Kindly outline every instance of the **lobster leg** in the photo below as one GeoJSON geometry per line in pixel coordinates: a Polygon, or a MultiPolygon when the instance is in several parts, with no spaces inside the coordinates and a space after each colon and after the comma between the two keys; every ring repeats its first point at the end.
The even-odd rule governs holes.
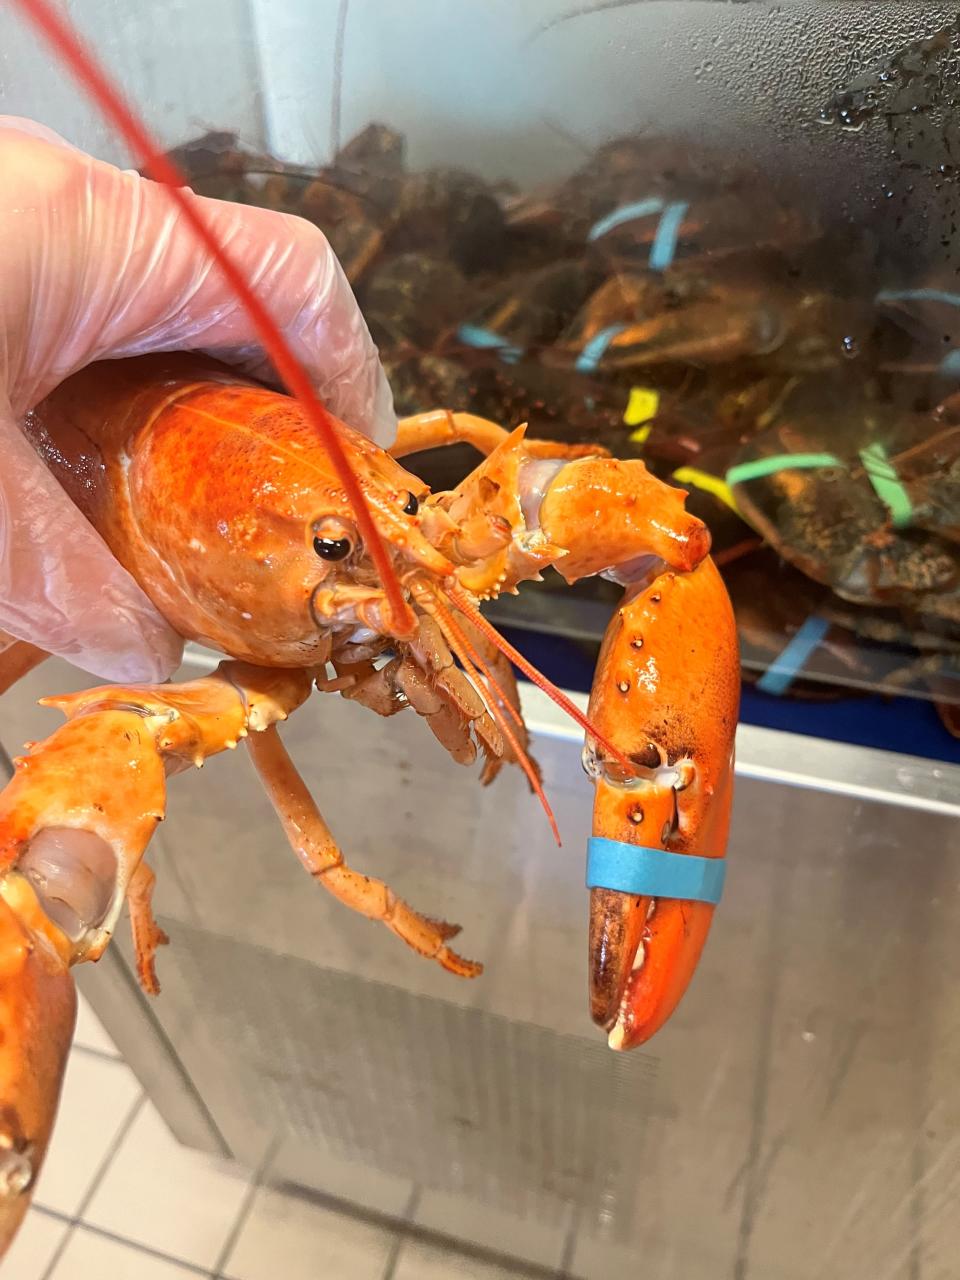
{"type": "Polygon", "coordinates": [[[47,652],[27,642],[18,640],[4,632],[0,632],[0,694],[6,691],[21,678],[49,657],[47,652]]]}
{"type": "Polygon", "coordinates": [[[149,908],[155,876],[141,861],[146,846],[165,809],[166,776],[236,744],[236,738],[283,718],[310,694],[309,672],[268,671],[238,663],[224,663],[216,674],[185,685],[102,687],[44,700],[67,714],[67,722],[17,760],[14,777],[0,793],[0,1255],[11,1241],[28,1206],[53,1125],[76,1014],[76,993],[69,967],[76,962],[99,958],[112,936],[125,896],[129,898],[140,978],[149,993],[158,990],[152,956],[164,938],[149,908]]]}
{"type": "Polygon", "coordinates": [[[425,917],[408,906],[384,882],[353,870],[346,865],[343,855],[281,741],[274,726],[247,739],[249,752],[292,847],[308,872],[344,905],[371,919],[381,921],[405,943],[423,956],[434,959],[446,970],[463,977],[475,977],[482,971],[482,966],[459,956],[445,944],[459,932],[459,927],[425,917]]]}
{"type": "MultiPolygon", "coordinates": [[[[666,868],[670,884],[689,871],[679,866],[684,854],[708,860],[725,856],[732,792],[734,738],[739,706],[739,660],[734,612],[719,572],[708,556],[710,534],[683,507],[685,492],[661,484],[638,461],[584,460],[561,467],[539,506],[540,527],[550,543],[566,549],[556,568],[569,580],[601,571],[627,586],[624,601],[609,625],[597,665],[588,714],[598,733],[629,757],[638,772],[630,777],[616,761],[584,755],[596,784],[592,835],[620,855],[632,881],[639,863],[666,868]],[[658,850],[682,857],[660,859],[658,850]]],[[[590,946],[591,1016],[608,1030],[611,1048],[628,1049],[647,1040],[669,1018],[694,974],[715,907],[708,902],[661,896],[639,896],[591,878],[590,946]]]]}
{"type": "Polygon", "coordinates": [[[520,428],[451,493],[436,498],[455,529],[441,545],[462,562],[459,582],[481,599],[500,593],[551,565],[569,582],[600,573],[626,587],[624,601],[609,625],[595,675],[587,718],[606,749],[588,745],[583,761],[596,786],[589,870],[591,889],[590,960],[591,1011],[616,1050],[630,1048],[649,1038],[669,1017],[693,975],[714,912],[704,885],[714,894],[718,878],[708,860],[724,857],[731,799],[733,747],[739,700],[739,664],[733,611],[719,573],[708,555],[711,540],[703,523],[684,510],[685,493],[656,479],[639,460],[534,458],[520,428]],[[703,879],[690,887],[693,872],[703,879]]]}
{"type": "Polygon", "coordinates": [[[459,443],[468,443],[484,455],[488,455],[502,443],[508,433],[498,425],[475,415],[439,409],[405,417],[399,421],[396,441],[389,451],[393,457],[397,458],[421,451],[459,443]]]}
{"type": "MultiPolygon", "coordinates": [[[[502,427],[488,420],[472,414],[439,409],[405,417],[399,421],[396,441],[389,451],[396,458],[421,451],[461,443],[468,444],[487,457],[508,438],[510,433],[502,427]]],[[[526,452],[528,457],[573,458],[609,455],[603,446],[567,444],[535,439],[526,441],[526,452]]]]}
{"type": "Polygon", "coordinates": [[[160,988],[156,973],[155,958],[158,946],[169,944],[169,936],[157,925],[152,908],[152,899],[157,877],[145,861],[141,861],[132,876],[127,892],[127,899],[136,958],[138,978],[142,988],[148,995],[159,995],[160,988]]]}
{"type": "Polygon", "coordinates": [[[49,919],[73,939],[69,951],[70,963],[99,958],[110,940],[125,897],[130,894],[141,973],[149,977],[158,931],[150,913],[153,873],[140,869],[144,851],[166,808],[166,778],[236,744],[239,739],[285,717],[310,694],[310,672],[266,669],[227,661],[213,675],[180,685],[103,686],[41,700],[65,713],[68,722],[17,760],[14,777],[0,794],[0,893],[11,876],[29,879],[49,919]]]}

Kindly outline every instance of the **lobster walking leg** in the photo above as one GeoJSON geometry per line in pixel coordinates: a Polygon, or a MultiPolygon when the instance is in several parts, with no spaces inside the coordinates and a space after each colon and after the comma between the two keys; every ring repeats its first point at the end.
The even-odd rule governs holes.
{"type": "Polygon", "coordinates": [[[50,656],[47,652],[27,642],[18,640],[4,632],[0,632],[0,694],[5,692],[20,679],[50,656]]]}
{"type": "Polygon", "coordinates": [[[169,944],[169,936],[157,925],[152,908],[152,897],[156,883],[156,876],[145,861],[141,861],[131,879],[127,894],[127,898],[139,980],[141,986],[148,995],[159,995],[160,988],[156,972],[155,957],[158,946],[169,944]]]}
{"type": "MultiPolygon", "coordinates": [[[[462,443],[471,445],[484,456],[488,456],[509,438],[510,433],[503,427],[477,415],[440,409],[409,416],[399,420],[396,441],[389,451],[393,457],[398,458],[420,451],[462,443]]],[[[592,456],[607,456],[608,452],[604,447],[593,445],[561,444],[554,441],[533,439],[525,442],[528,457],[573,458],[592,456]]]]}
{"type": "Polygon", "coordinates": [[[446,970],[463,977],[475,977],[482,971],[482,966],[460,957],[445,944],[460,931],[460,927],[423,916],[397,897],[385,883],[350,869],[307,788],[286,751],[273,726],[247,740],[251,757],[293,849],[308,872],[343,904],[371,919],[381,921],[405,943],[424,957],[435,959],[446,970]]]}
{"type": "Polygon", "coordinates": [[[389,452],[396,458],[421,451],[459,443],[468,443],[487,456],[502,443],[508,433],[500,426],[475,415],[439,409],[405,417],[399,421],[396,440],[389,452]]]}

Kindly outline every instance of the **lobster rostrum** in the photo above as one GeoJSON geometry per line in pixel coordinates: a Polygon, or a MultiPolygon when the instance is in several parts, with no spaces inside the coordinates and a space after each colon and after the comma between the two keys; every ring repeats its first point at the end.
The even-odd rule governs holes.
{"type": "MultiPolygon", "coordinates": [[[[469,764],[481,750],[487,782],[505,760],[518,762],[546,806],[527,743],[511,662],[543,687],[587,730],[584,764],[595,786],[589,935],[590,1011],[616,1050],[640,1045],[666,1021],[693,976],[717,897],[663,877],[657,854],[684,868],[716,869],[726,850],[739,679],[734,618],[701,521],[684,511],[684,493],[653,478],[640,461],[618,461],[593,448],[532,440],[468,414],[443,410],[404,419],[390,454],[327,414],[269,318],[180,189],[170,191],[248,305],[275,367],[296,399],[260,385],[200,355],[157,355],[95,365],[71,377],[30,414],[25,429],[65,489],[171,624],[184,636],[228,655],[213,674],[184,684],[107,686],[47,700],[67,721],[43,742],[30,744],[0,798],[0,1244],[6,1248],[24,1213],[52,1128],[76,1008],[70,966],[102,955],[127,901],[142,986],[156,993],[155,950],[167,940],[150,911],[154,880],[143,854],[167,804],[167,779],[243,740],[296,855],[322,887],[455,975],[474,978],[482,968],[451,949],[458,927],[421,915],[379,880],[351,869],[283,747],[276,727],[316,689],[339,693],[385,715],[412,705],[455,759],[469,764]],[[478,603],[537,577],[550,566],[568,581],[603,573],[625,587],[603,646],[586,717],[484,620],[478,603]],[[398,458],[454,442],[470,442],[484,458],[456,489],[434,495],[398,458]],[[633,876],[632,853],[659,865],[653,880],[633,876]]],[[[177,179],[46,0],[20,0],[162,180],[177,179]]],[[[0,691],[46,656],[21,640],[0,646],[0,691]]]]}

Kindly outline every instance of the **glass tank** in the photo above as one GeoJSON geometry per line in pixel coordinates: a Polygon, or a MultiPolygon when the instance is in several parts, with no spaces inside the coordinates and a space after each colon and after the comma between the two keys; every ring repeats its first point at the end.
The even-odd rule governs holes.
{"type": "MultiPolygon", "coordinates": [[[[534,1262],[542,1275],[763,1280],[944,1280],[957,1274],[958,867],[957,786],[960,734],[960,19],[948,4],[854,0],[402,0],[65,0],[61,3],[200,194],[291,212],[322,227],[339,256],[377,343],[401,415],[444,406],[643,461],[705,520],[737,614],[747,723],[731,840],[730,888],[688,999],[649,1053],[611,1054],[587,1018],[583,857],[592,801],[580,767],[582,736],[542,713],[536,747],[565,837],[558,854],[514,769],[487,791],[472,785],[416,725],[364,716],[342,698],[314,699],[285,730],[316,796],[337,798],[337,833],[352,856],[446,919],[469,923],[488,969],[482,983],[453,986],[437,967],[398,960],[395,940],[304,889],[303,870],[279,850],[274,816],[235,754],[176,781],[178,799],[152,847],[159,917],[172,940],[161,956],[164,997],[116,1020],[117,1038],[149,1088],[160,1076],[153,1060],[173,1051],[221,1144],[251,1167],[280,1139],[284,1177],[394,1215],[423,1191],[415,1222],[534,1262]],[[470,1236],[481,1204],[491,1211],[485,1237],[470,1236]]],[[[484,610],[559,686],[584,692],[620,588],[599,578],[568,588],[554,572],[484,610]]],[[[0,113],[32,117],[107,161],[138,164],[9,4],[0,6],[0,113]]],[[[5,746],[50,732],[31,702],[49,691],[47,666],[4,702],[5,746]]],[[[405,458],[435,489],[451,488],[478,460],[463,446],[405,458]]],[[[125,929],[88,981],[136,987],[125,929]]]]}
{"type": "MultiPolygon", "coordinates": [[[[737,612],[745,680],[792,704],[880,694],[929,702],[943,721],[932,752],[950,755],[960,716],[960,299],[957,255],[960,27],[949,8],[930,4],[490,3],[277,3],[210,0],[123,13],[107,2],[67,5],[201,193],[295,213],[320,225],[338,252],[382,353],[400,415],[443,405],[642,460],[660,476],[689,490],[689,506],[706,520],[737,612]]],[[[21,28],[0,54],[1,109],[37,117],[107,158],[124,159],[123,148],[21,28]]],[[[552,574],[540,587],[491,606],[497,623],[570,641],[567,683],[588,669],[617,588],[598,579],[571,592],[552,574]]],[[[472,464],[464,447],[420,456],[415,466],[434,487],[450,487],[472,464]]]]}

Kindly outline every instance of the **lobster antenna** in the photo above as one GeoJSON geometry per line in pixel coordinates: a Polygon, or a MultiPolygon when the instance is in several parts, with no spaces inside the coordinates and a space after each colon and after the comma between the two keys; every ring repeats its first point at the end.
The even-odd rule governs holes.
{"type": "Polygon", "coordinates": [[[376,527],[360,485],[329,416],[320,401],[303,366],[294,355],[276,322],[248,285],[236,263],[219,242],[184,189],[189,183],[165,155],[73,29],[48,0],[13,0],[83,85],[130,147],[150,176],[167,187],[170,195],[202,243],[207,248],[245,308],[265,350],[288,391],[297,398],[322,440],[354,511],[359,528],[382,581],[392,616],[393,628],[398,635],[411,634],[415,627],[414,614],[405,600],[384,541],[376,527]]]}

